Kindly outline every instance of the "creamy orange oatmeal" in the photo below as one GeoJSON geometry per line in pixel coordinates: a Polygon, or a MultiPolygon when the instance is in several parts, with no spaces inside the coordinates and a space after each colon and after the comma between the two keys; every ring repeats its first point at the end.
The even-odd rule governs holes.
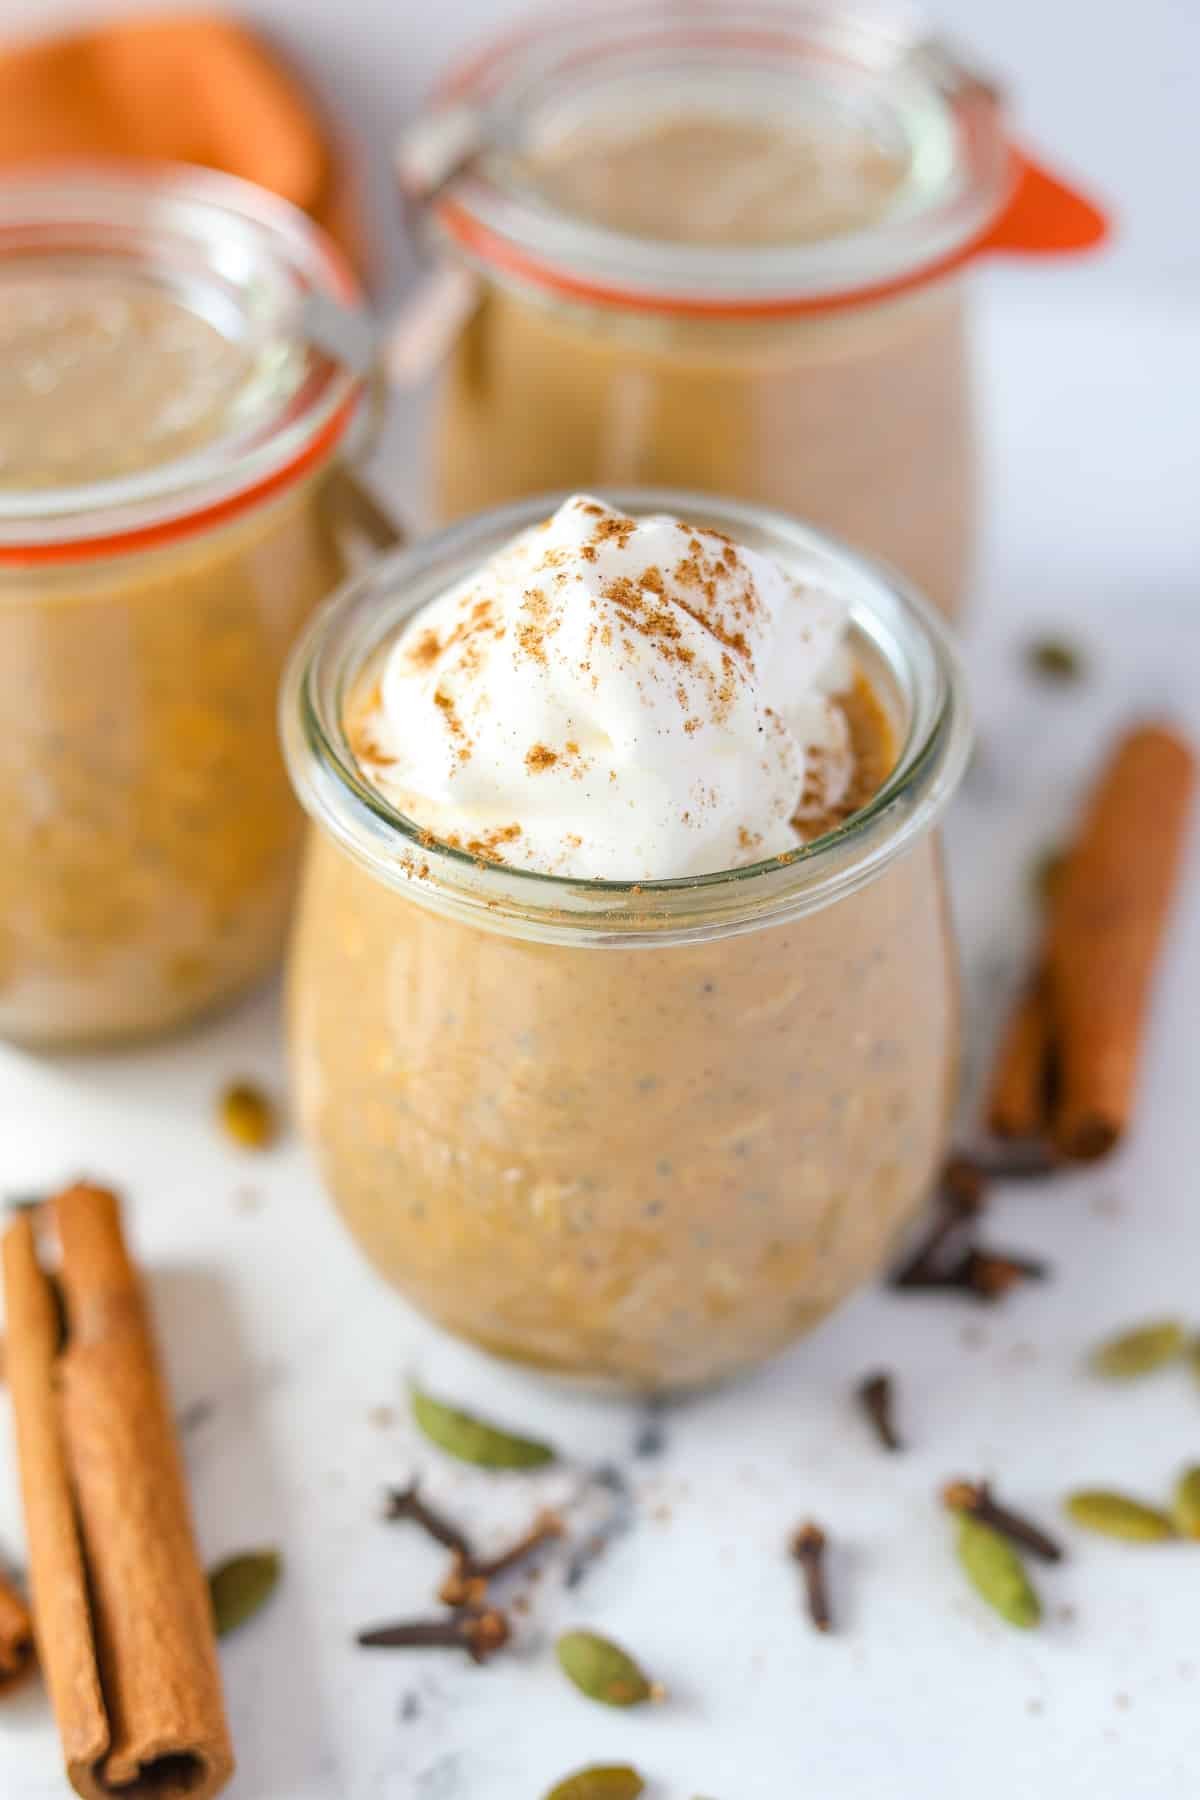
{"type": "MultiPolygon", "coordinates": [[[[933,821],[962,764],[964,728],[945,649],[876,577],[783,519],[678,495],[671,509],[702,542],[724,545],[802,621],[806,592],[842,606],[827,652],[800,672],[787,747],[767,758],[752,826],[772,839],[765,861],[719,804],[703,831],[645,828],[664,799],[636,787],[674,781],[677,808],[694,770],[681,722],[650,774],[637,739],[667,727],[650,675],[661,653],[642,644],[611,662],[603,701],[584,670],[521,669],[522,581],[513,581],[512,530],[536,523],[529,508],[447,534],[348,590],[295,660],[283,703],[291,772],[316,820],[290,970],[290,1036],[298,1111],[337,1207],[373,1261],[411,1299],[451,1329],[501,1355],[557,1373],[644,1390],[708,1382],[784,1346],[877,1269],[919,1202],[942,1151],[957,1047],[954,973],[933,821]],[[616,864],[548,879],[538,866],[557,851],[558,803],[538,797],[546,769],[525,769],[517,750],[531,732],[555,755],[559,741],[547,718],[562,704],[581,738],[604,731],[608,763],[562,788],[579,799],[570,857],[636,856],[646,843],[697,871],[671,883],[616,864]],[[454,653],[452,625],[487,597],[506,626],[487,682],[446,687],[467,736],[500,734],[472,789],[460,789],[430,673],[454,653]],[[477,842],[456,850],[424,822],[421,802],[438,779],[437,827],[474,807],[477,842]],[[509,751],[486,698],[530,676],[509,751]],[[826,713],[834,708],[845,781],[825,813],[802,802],[831,794],[826,713]],[[801,774],[788,818],[774,810],[775,783],[785,765],[801,774]],[[488,843],[487,794],[521,835],[488,843]],[[897,660],[877,652],[863,608],[877,607],[897,660]],[[632,731],[629,760],[619,760],[619,727],[632,731]],[[837,665],[837,690],[818,684],[837,665]]],[[[600,572],[583,558],[555,635],[586,645],[612,571],[596,541],[600,572]]],[[[739,793],[735,739],[706,747],[708,781],[739,793]]],[[[674,521],[636,502],[613,516],[652,539],[674,521]]],[[[729,626],[719,591],[691,624],[699,632],[729,626]]],[[[752,669],[742,681],[740,731],[764,696],[752,669]]],[[[688,593],[642,590],[651,613],[688,593]]],[[[549,548],[595,541],[554,526],[549,548]]]]}
{"type": "Polygon", "coordinates": [[[340,531],[342,481],[331,456],[357,387],[297,333],[300,293],[339,285],[319,236],[290,208],[239,183],[194,171],[104,171],[15,175],[0,184],[0,707],[0,1033],[31,1044],[109,1040],[169,1027],[234,994],[267,972],[281,946],[301,836],[276,740],[273,702],[282,665],[299,627],[346,571],[340,531]]]}
{"type": "Polygon", "coordinates": [[[162,552],[27,577],[0,570],[0,701],[6,724],[0,748],[0,1031],[26,1042],[105,1039],[167,1028],[261,979],[280,952],[302,833],[278,750],[273,701],[286,656],[300,626],[346,572],[334,527],[332,499],[306,486],[255,517],[162,552]]]}

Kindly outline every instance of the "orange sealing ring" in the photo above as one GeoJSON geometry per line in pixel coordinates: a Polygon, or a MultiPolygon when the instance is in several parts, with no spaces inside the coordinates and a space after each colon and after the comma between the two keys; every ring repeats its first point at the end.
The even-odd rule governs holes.
{"type": "Polygon", "coordinates": [[[878,303],[937,280],[989,253],[1048,255],[1081,253],[1101,245],[1110,235],[1110,221],[1099,205],[1049,172],[1017,146],[1009,146],[1010,176],[1007,197],[997,216],[977,234],[942,257],[888,280],[818,295],[735,301],[645,292],[604,285],[574,276],[522,249],[480,221],[467,207],[445,194],[434,205],[442,229],[478,263],[561,295],[598,306],[696,318],[731,319],[779,319],[827,313],[878,303]]]}
{"type": "Polygon", "coordinates": [[[293,460],[247,488],[211,504],[144,527],[92,537],[23,545],[0,544],[0,567],[45,565],[51,563],[68,563],[156,548],[182,537],[228,521],[289,486],[319,464],[335,447],[349,425],[360,396],[355,392],[293,460]]]}

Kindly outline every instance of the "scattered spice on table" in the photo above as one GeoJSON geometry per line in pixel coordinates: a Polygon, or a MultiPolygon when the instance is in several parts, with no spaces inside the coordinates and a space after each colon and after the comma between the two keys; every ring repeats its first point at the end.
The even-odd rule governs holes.
{"type": "Polygon", "coordinates": [[[357,1634],[356,1641],[363,1648],[401,1649],[451,1648],[464,1650],[476,1664],[483,1664],[508,1643],[511,1631],[506,1616],[496,1608],[459,1610],[442,1618],[407,1620],[368,1629],[357,1634]]]}
{"type": "Polygon", "coordinates": [[[124,1789],[137,1780],[157,1792],[186,1764],[197,1800],[219,1793],[232,1774],[232,1751],[224,1711],[208,1590],[192,1533],[183,1465],[141,1281],[126,1248],[116,1195],[81,1182],[53,1198],[37,1233],[28,1212],[13,1217],[3,1237],[3,1260],[9,1382],[15,1417],[38,1647],[72,1785],[81,1793],[124,1789]],[[53,1245],[59,1259],[53,1283],[42,1261],[53,1245]]]}
{"type": "Polygon", "coordinates": [[[539,1513],[528,1530],[505,1550],[489,1558],[482,1558],[465,1546],[455,1548],[453,1566],[438,1589],[438,1596],[444,1603],[454,1606],[482,1604],[491,1582],[508,1574],[524,1564],[541,1549],[565,1535],[565,1523],[557,1512],[547,1509],[539,1513]]]}
{"type": "Polygon", "coordinates": [[[1099,1345],[1090,1356],[1089,1365],[1093,1373],[1106,1379],[1121,1381],[1135,1379],[1154,1372],[1183,1356],[1186,1345],[1184,1328],[1177,1319],[1168,1318],[1149,1322],[1123,1331],[1099,1345]]]}
{"type": "Polygon", "coordinates": [[[558,1782],[545,1796],[545,1800],[639,1800],[645,1789],[644,1778],[630,1765],[594,1765],[581,1769],[558,1782]]]}
{"type": "Polygon", "coordinates": [[[411,1407],[414,1420],[426,1437],[449,1455],[475,1465],[495,1469],[518,1470],[540,1467],[555,1461],[555,1451],[543,1442],[503,1429],[435,1398],[414,1385],[411,1390],[411,1407]]]}
{"type": "Polygon", "coordinates": [[[219,1119],[226,1134],[241,1148],[252,1151],[262,1151],[273,1145],[279,1134],[279,1119],[276,1107],[269,1095],[258,1085],[246,1080],[239,1080],[226,1087],[219,1099],[219,1119]]]}
{"type": "Polygon", "coordinates": [[[832,1630],[832,1618],[828,1597],[825,1562],[827,1546],[826,1534],[820,1526],[811,1521],[798,1528],[791,1540],[790,1551],[793,1559],[799,1563],[803,1574],[806,1600],[810,1619],[815,1629],[824,1634],[832,1630]]]}
{"type": "Polygon", "coordinates": [[[863,1378],[856,1389],[856,1395],[882,1446],[889,1452],[898,1452],[904,1447],[894,1425],[894,1379],[888,1371],[879,1370],[863,1378]]]}
{"type": "Polygon", "coordinates": [[[968,1512],[959,1515],[956,1551],[960,1564],[979,1596],[1009,1624],[1022,1629],[1032,1628],[1039,1623],[1042,1615],[1041,1603],[1016,1550],[1006,1537],[968,1512]]]}
{"type": "Polygon", "coordinates": [[[1012,1509],[996,1501],[987,1483],[977,1483],[959,1478],[946,1483],[942,1490],[942,1502],[949,1510],[968,1515],[997,1531],[1018,1547],[1028,1551],[1045,1561],[1055,1563],[1063,1560],[1063,1547],[1038,1525],[1012,1509]]]}
{"type": "Polygon", "coordinates": [[[1161,1542],[1172,1538],[1176,1533],[1171,1519],[1163,1510],[1117,1491],[1096,1489],[1074,1491],[1066,1500],[1065,1509],[1074,1523],[1086,1530],[1131,1542],[1161,1542]]]}
{"type": "Polygon", "coordinates": [[[636,1660],[620,1646],[600,1634],[586,1630],[573,1630],[560,1635],[555,1646],[557,1660],[564,1673],[579,1691],[594,1702],[615,1707],[631,1707],[663,1699],[666,1693],[661,1685],[650,1680],[636,1660]]]}
{"type": "Polygon", "coordinates": [[[981,1247],[969,1238],[982,1214],[987,1201],[988,1177],[982,1165],[960,1154],[947,1163],[936,1190],[934,1219],[907,1258],[889,1274],[888,1283],[894,1290],[956,1292],[983,1303],[993,1302],[1024,1281],[1046,1279],[1050,1267],[1041,1259],[981,1247]]]}
{"type": "Polygon", "coordinates": [[[1056,874],[1033,964],[1036,973],[1023,991],[999,1049],[987,1102],[988,1124],[996,1134],[1046,1139],[1068,1160],[1093,1160],[1110,1152],[1127,1131],[1133,1110],[1142,1043],[1147,1025],[1152,977],[1170,914],[1196,777],[1193,747],[1168,727],[1150,723],[1127,733],[1105,763],[1086,802],[1081,824],[1056,874]]]}
{"type": "Polygon", "coordinates": [[[1175,1528],[1181,1536],[1190,1539],[1200,1539],[1200,1465],[1192,1465],[1184,1470],[1179,1477],[1173,1490],[1171,1510],[1175,1528]]]}
{"type": "Polygon", "coordinates": [[[385,1504],[384,1518],[389,1522],[410,1521],[418,1525],[430,1538],[453,1553],[470,1560],[473,1554],[466,1533],[422,1497],[418,1481],[414,1478],[406,1488],[389,1490],[385,1504]]]}
{"type": "Polygon", "coordinates": [[[1047,637],[1033,640],[1025,647],[1024,658],[1027,669],[1041,681],[1059,684],[1073,684],[1082,680],[1086,672],[1086,658],[1080,647],[1065,639],[1047,637]]]}
{"type": "Polygon", "coordinates": [[[208,1580],[217,1635],[223,1637],[242,1625],[259,1612],[275,1592],[282,1574],[282,1557],[276,1549],[264,1549],[235,1555],[224,1561],[210,1572],[208,1580]]]}

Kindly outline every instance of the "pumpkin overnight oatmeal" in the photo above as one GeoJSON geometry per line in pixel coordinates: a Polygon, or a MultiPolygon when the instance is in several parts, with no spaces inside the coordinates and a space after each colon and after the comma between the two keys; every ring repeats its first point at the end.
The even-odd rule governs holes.
{"type": "Polygon", "coordinates": [[[340,536],[344,476],[332,457],[358,385],[297,336],[295,306],[311,288],[340,293],[342,279],[319,235],[287,206],[240,183],[195,171],[15,176],[0,184],[0,700],[6,725],[0,752],[0,1033],[31,1044],[111,1040],[170,1027],[242,989],[268,971],[280,949],[302,835],[274,732],[274,700],[281,669],[300,626],[347,571],[340,536]]]}
{"type": "Polygon", "coordinates": [[[531,504],[448,533],[349,588],[297,654],[284,696],[284,732],[294,779],[316,821],[289,976],[292,1053],[299,1112],[337,1207],[372,1259],[412,1300],[452,1330],[501,1355],[562,1374],[647,1390],[707,1382],[783,1347],[876,1270],[920,1202],[943,1147],[956,1053],[955,978],[933,824],[961,769],[966,732],[951,659],[939,634],[870,567],[777,516],[693,496],[631,497],[626,510],[576,496],[545,522],[531,504]]]}

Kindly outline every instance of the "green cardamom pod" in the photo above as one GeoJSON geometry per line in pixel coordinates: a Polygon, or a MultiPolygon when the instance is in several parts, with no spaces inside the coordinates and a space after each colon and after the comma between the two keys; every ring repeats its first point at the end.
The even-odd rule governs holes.
{"type": "Polygon", "coordinates": [[[628,1765],[597,1765],[582,1769],[558,1782],[546,1796],[546,1800],[638,1800],[644,1791],[645,1782],[634,1768],[628,1765]]]}
{"type": "Polygon", "coordinates": [[[1170,1539],[1174,1534],[1172,1522],[1164,1512],[1120,1493],[1103,1490],[1081,1490],[1070,1495],[1066,1502],[1066,1510],[1074,1522],[1085,1529],[1123,1540],[1149,1542],[1170,1539]]]}
{"type": "Polygon", "coordinates": [[[1182,1537],[1200,1540],[1200,1465],[1192,1465],[1181,1474],[1176,1483],[1172,1501],[1172,1513],[1176,1529],[1182,1537]]]}
{"type": "Polygon", "coordinates": [[[1092,1354],[1091,1365],[1093,1372],[1105,1378],[1120,1380],[1134,1378],[1150,1373],[1180,1356],[1184,1348],[1184,1330],[1177,1320],[1167,1319],[1146,1324],[1124,1332],[1100,1345],[1092,1354]]]}
{"type": "Polygon", "coordinates": [[[215,1625],[218,1636],[223,1636],[237,1628],[260,1610],[277,1586],[282,1570],[282,1558],[277,1550],[264,1550],[236,1555],[217,1566],[208,1576],[215,1625]]]}
{"type": "Polygon", "coordinates": [[[563,1671],[579,1690],[590,1699],[611,1706],[634,1706],[660,1696],[660,1691],[649,1680],[634,1659],[616,1644],[593,1632],[578,1630],[561,1635],[556,1644],[556,1655],[563,1671]]]}
{"type": "Polygon", "coordinates": [[[1040,1601],[1019,1557],[1010,1543],[991,1528],[968,1515],[962,1515],[958,1528],[957,1553],[964,1571],[980,1596],[1011,1625],[1028,1629],[1038,1624],[1041,1617],[1040,1601]]]}
{"type": "Polygon", "coordinates": [[[411,1392],[412,1413],[416,1423],[426,1436],[447,1453],[465,1462],[494,1469],[531,1469],[555,1461],[555,1451],[543,1443],[504,1431],[433,1398],[414,1386],[411,1392]]]}
{"type": "Polygon", "coordinates": [[[1084,676],[1086,666],[1085,659],[1080,649],[1066,640],[1048,638],[1031,642],[1026,649],[1026,663],[1032,673],[1043,680],[1065,683],[1078,681],[1084,676]]]}

